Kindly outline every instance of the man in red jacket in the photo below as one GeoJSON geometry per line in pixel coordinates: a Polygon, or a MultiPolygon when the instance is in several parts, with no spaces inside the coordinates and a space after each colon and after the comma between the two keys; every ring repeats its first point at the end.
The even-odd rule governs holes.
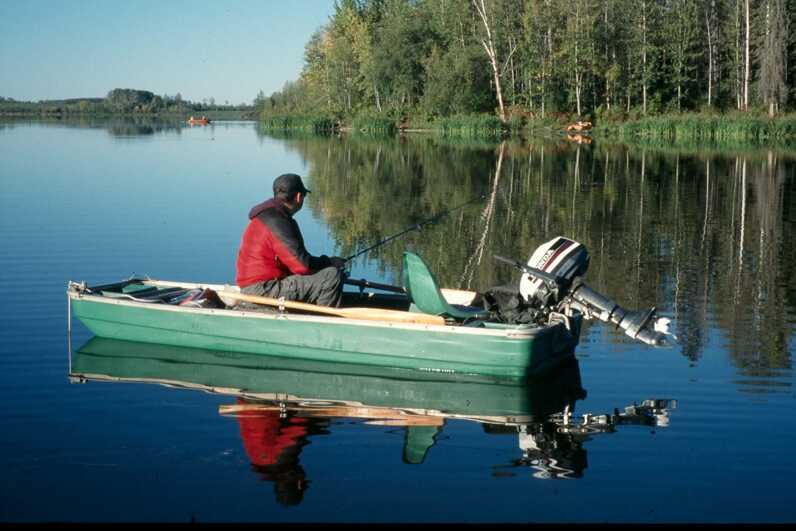
{"type": "Polygon", "coordinates": [[[289,173],[278,176],[273,184],[274,197],[253,207],[249,213],[249,222],[242,236],[236,267],[236,282],[243,293],[328,306],[339,307],[342,298],[343,268],[346,260],[340,257],[313,256],[306,250],[301,232],[293,217],[302,207],[308,190],[298,175],[289,173]]]}

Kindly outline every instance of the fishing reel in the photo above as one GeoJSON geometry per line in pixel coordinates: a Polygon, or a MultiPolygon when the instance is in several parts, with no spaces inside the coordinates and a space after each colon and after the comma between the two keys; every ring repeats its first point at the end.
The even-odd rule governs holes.
{"type": "Polygon", "coordinates": [[[589,266],[589,255],[585,246],[568,238],[557,237],[539,246],[532,255],[527,264],[495,255],[496,260],[511,264],[523,272],[519,286],[520,296],[531,306],[554,309],[558,311],[571,308],[581,312],[586,319],[596,318],[604,322],[613,324],[631,337],[650,345],[657,346],[667,344],[671,334],[668,329],[670,319],[657,316],[655,307],[645,311],[630,311],[623,308],[610,298],[600,294],[581,281],[589,266]]]}

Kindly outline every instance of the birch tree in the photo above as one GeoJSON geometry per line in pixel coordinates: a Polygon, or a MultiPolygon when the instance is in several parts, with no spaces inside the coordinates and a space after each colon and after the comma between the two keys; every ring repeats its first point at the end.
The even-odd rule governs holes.
{"type": "MultiPolygon", "coordinates": [[[[505,66],[501,66],[499,56],[497,42],[497,35],[494,33],[497,28],[493,18],[488,11],[484,0],[472,0],[472,3],[478,15],[483,26],[483,33],[480,40],[489,60],[492,70],[495,87],[496,96],[498,103],[500,120],[505,123],[506,121],[506,116],[501,85],[501,77],[505,66]]],[[[516,49],[516,43],[509,51],[505,60],[507,63],[516,49]]]]}
{"type": "Polygon", "coordinates": [[[717,11],[716,0],[707,0],[704,7],[705,23],[705,32],[708,54],[707,60],[708,72],[707,105],[712,107],[713,101],[714,87],[718,78],[719,38],[718,13],[717,11]]]}
{"type": "Polygon", "coordinates": [[[751,25],[750,20],[750,0],[744,0],[745,39],[744,56],[744,74],[743,97],[743,109],[744,111],[748,110],[749,94],[749,84],[751,68],[750,53],[750,29],[751,25]]]}
{"type": "Polygon", "coordinates": [[[788,29],[784,0],[764,0],[761,9],[763,32],[762,45],[759,49],[760,75],[759,87],[761,97],[768,110],[768,114],[771,118],[779,111],[779,107],[787,98],[787,87],[785,81],[786,74],[788,29]]]}

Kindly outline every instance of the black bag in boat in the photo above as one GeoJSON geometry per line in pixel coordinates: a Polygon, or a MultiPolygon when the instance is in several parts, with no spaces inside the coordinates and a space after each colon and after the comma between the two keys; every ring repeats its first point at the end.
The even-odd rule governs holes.
{"type": "Polygon", "coordinates": [[[520,294],[518,288],[514,283],[509,285],[499,286],[491,288],[480,294],[481,302],[485,310],[489,311],[491,316],[491,320],[508,324],[519,324],[534,323],[540,321],[544,317],[538,308],[534,308],[526,303],[520,294]]]}
{"type": "Polygon", "coordinates": [[[182,306],[187,306],[205,308],[225,308],[224,304],[219,297],[216,292],[208,288],[199,288],[190,290],[184,294],[170,301],[170,303],[182,306]]]}

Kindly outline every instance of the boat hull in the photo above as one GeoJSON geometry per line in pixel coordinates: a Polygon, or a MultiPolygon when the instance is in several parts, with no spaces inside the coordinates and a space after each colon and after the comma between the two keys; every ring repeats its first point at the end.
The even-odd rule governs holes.
{"type": "Polygon", "coordinates": [[[497,378],[524,379],[547,371],[573,355],[580,334],[581,316],[567,317],[566,322],[542,327],[525,326],[485,328],[407,324],[294,314],[267,313],[222,309],[191,308],[161,304],[151,304],[115,299],[69,291],[71,315],[81,321],[94,335],[104,338],[231,352],[268,355],[286,358],[365,365],[449,375],[481,375],[497,378]]]}

